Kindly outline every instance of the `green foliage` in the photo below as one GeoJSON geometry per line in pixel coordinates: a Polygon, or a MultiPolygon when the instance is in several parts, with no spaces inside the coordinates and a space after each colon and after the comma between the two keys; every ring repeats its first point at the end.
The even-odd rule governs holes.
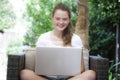
{"type": "Polygon", "coordinates": [[[16,38],[12,38],[8,41],[7,46],[7,54],[16,54],[23,51],[23,47],[22,49],[23,43],[21,38],[16,36],[16,38]]]}
{"type": "Polygon", "coordinates": [[[120,79],[120,69],[119,67],[117,73],[113,73],[114,70],[115,72],[115,67],[118,66],[120,66],[120,62],[116,64],[115,65],[113,61],[109,62],[111,63],[111,65],[108,72],[109,76],[109,80],[118,80],[119,77],[120,79]]]}
{"type": "MultiPolygon", "coordinates": [[[[90,48],[91,52],[90,54],[98,55],[109,58],[109,60],[114,59],[115,51],[115,37],[116,25],[120,26],[120,13],[119,15],[120,10],[120,6],[118,0],[90,0],[89,3],[90,8],[89,10],[90,14],[89,12],[90,17],[89,15],[90,22],[91,24],[89,30],[90,28],[89,32],[90,36],[89,40],[90,42],[90,48]]],[[[114,64],[114,62],[109,64],[112,66],[110,66],[109,73],[109,80],[117,80],[117,77],[120,77],[120,69],[117,74],[116,72],[115,74],[115,69],[116,65],[120,65],[120,63],[114,64]]]]}
{"type": "Polygon", "coordinates": [[[13,26],[15,23],[15,18],[14,13],[13,13],[11,4],[7,1],[9,0],[0,0],[0,30],[6,29],[12,27],[13,27],[13,26]]]}
{"type": "Polygon", "coordinates": [[[89,41],[90,39],[90,45],[91,55],[92,53],[95,54],[99,54],[103,56],[108,57],[108,54],[115,53],[115,25],[118,25],[119,27],[120,21],[120,13],[119,15],[120,10],[120,6],[118,1],[116,0],[90,0],[89,3],[90,9],[89,13],[90,12],[89,16],[91,25],[90,26],[89,30],[90,36],[89,41]]]}
{"type": "Polygon", "coordinates": [[[53,8],[55,5],[56,4],[60,2],[62,2],[68,4],[70,6],[71,10],[74,10],[74,12],[72,12],[72,14],[74,17],[72,19],[73,24],[75,25],[76,17],[75,15],[76,7],[73,1],[74,0],[68,0],[70,1],[66,0],[38,0],[32,1],[34,0],[29,0],[27,6],[27,17],[26,17],[27,19],[31,24],[28,29],[27,33],[25,37],[25,41],[24,44],[34,47],[35,45],[36,40],[37,40],[40,35],[41,34],[45,32],[49,31],[53,29],[53,27],[51,19],[52,12],[53,8]]]}

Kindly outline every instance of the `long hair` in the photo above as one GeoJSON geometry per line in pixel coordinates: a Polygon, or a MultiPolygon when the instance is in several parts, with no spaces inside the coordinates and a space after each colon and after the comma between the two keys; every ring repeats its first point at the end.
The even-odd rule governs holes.
{"type": "MultiPolygon", "coordinates": [[[[72,36],[73,35],[72,32],[72,26],[71,21],[70,21],[68,25],[64,30],[62,34],[63,45],[66,46],[71,46],[71,42],[72,36]]],[[[71,20],[71,14],[70,10],[68,6],[62,3],[60,3],[56,5],[53,10],[52,17],[54,16],[55,11],[59,9],[65,11],[69,12],[68,13],[68,15],[70,19],[71,20]]]]}

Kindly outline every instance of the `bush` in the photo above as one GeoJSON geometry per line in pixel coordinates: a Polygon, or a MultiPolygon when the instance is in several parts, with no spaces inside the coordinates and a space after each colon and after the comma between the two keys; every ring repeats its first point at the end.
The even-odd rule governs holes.
{"type": "Polygon", "coordinates": [[[23,42],[21,38],[16,36],[16,38],[11,38],[8,42],[7,48],[6,51],[7,49],[7,54],[16,54],[23,51],[23,42]]]}
{"type": "Polygon", "coordinates": [[[116,64],[114,64],[114,61],[111,61],[111,65],[108,72],[109,73],[109,80],[119,80],[120,79],[120,68],[118,67],[118,69],[117,72],[115,72],[116,70],[115,70],[117,66],[120,66],[120,62],[116,64]],[[114,73],[113,72],[114,72],[114,73]],[[118,78],[119,78],[119,79],[118,78]]]}
{"type": "Polygon", "coordinates": [[[112,55],[115,54],[115,33],[116,27],[115,29],[116,25],[115,27],[116,23],[119,27],[120,21],[119,23],[120,15],[119,13],[120,9],[119,10],[120,6],[118,2],[119,1],[113,0],[106,1],[104,0],[90,0],[89,3],[90,9],[89,13],[90,11],[90,17],[89,15],[91,25],[90,26],[89,30],[90,36],[89,41],[90,39],[90,48],[91,54],[98,55],[98,54],[105,57],[108,57],[108,55],[114,56],[112,55]]]}

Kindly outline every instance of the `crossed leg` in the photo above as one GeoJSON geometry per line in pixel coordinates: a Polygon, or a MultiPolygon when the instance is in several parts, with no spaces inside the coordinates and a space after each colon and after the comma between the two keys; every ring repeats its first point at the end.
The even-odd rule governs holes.
{"type": "Polygon", "coordinates": [[[96,76],[95,78],[96,74],[93,70],[88,70],[86,71],[81,74],[75,76],[67,80],[95,80],[96,76]]]}
{"type": "MultiPolygon", "coordinates": [[[[32,71],[30,70],[24,69],[26,70],[22,70],[20,74],[21,80],[47,80],[47,79],[41,76],[39,76],[32,71]]],[[[90,70],[86,71],[81,74],[75,76],[67,80],[95,80],[96,73],[94,71],[90,70]]]]}
{"type": "Polygon", "coordinates": [[[46,78],[39,76],[36,74],[34,74],[36,73],[30,70],[24,69],[26,70],[22,70],[20,73],[20,76],[21,80],[48,80],[46,78]]]}

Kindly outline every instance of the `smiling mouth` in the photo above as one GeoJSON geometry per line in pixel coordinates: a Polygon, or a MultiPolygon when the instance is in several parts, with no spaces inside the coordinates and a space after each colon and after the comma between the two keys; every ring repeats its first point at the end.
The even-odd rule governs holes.
{"type": "Polygon", "coordinates": [[[63,28],[65,26],[59,26],[57,27],[63,28]]]}
{"type": "Polygon", "coordinates": [[[64,25],[60,25],[60,27],[58,24],[58,27],[62,28],[65,27],[64,25]]]}

